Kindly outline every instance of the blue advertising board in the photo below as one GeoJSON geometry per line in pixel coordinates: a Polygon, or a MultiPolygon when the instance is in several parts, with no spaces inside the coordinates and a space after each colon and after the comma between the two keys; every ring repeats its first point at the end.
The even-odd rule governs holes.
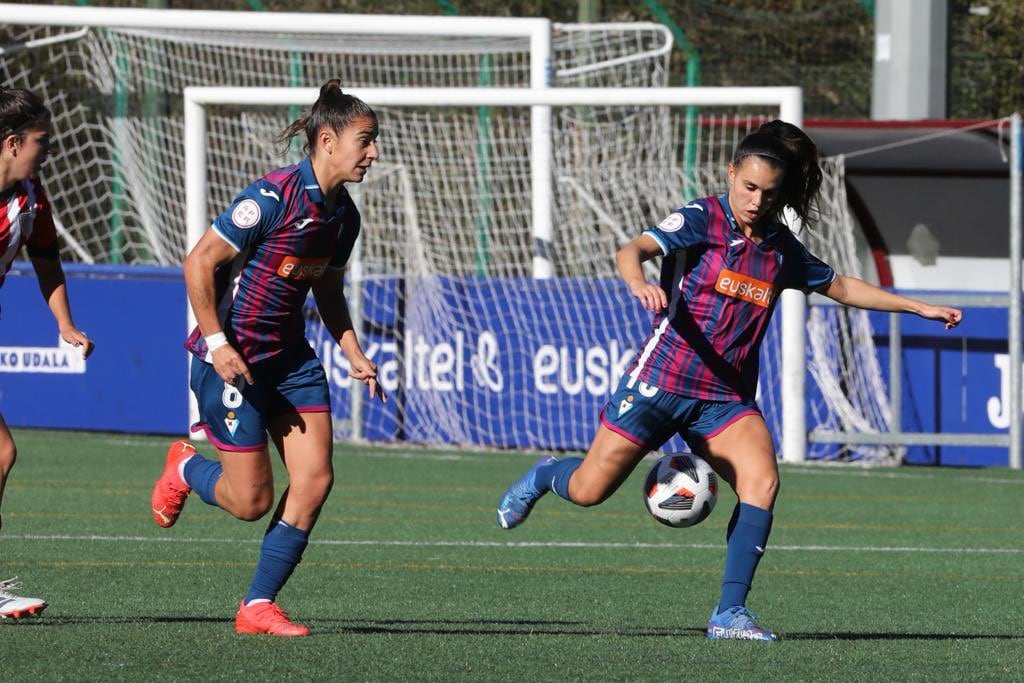
{"type": "Polygon", "coordinates": [[[96,342],[96,352],[82,363],[80,351],[60,343],[55,320],[42,297],[30,265],[18,261],[0,290],[0,400],[0,408],[9,426],[156,433],[181,433],[187,421],[187,355],[182,346],[186,319],[185,296],[180,268],[83,266],[64,265],[74,322],[96,342]]]}
{"type": "MultiPolygon", "coordinates": [[[[435,276],[412,279],[381,278],[364,282],[362,345],[368,356],[378,364],[381,382],[391,399],[388,403],[363,401],[362,436],[373,441],[477,444],[481,446],[584,450],[593,436],[601,409],[646,332],[650,320],[617,280],[452,278],[435,276]]],[[[187,425],[187,355],[183,348],[187,302],[180,268],[66,266],[75,322],[97,342],[97,352],[83,364],[75,350],[60,346],[56,327],[29,266],[19,263],[0,290],[0,408],[10,426],[183,434],[187,425]]],[[[1005,309],[969,309],[961,326],[948,332],[934,322],[903,315],[903,431],[1006,433],[1009,424],[1007,326],[1005,309]]],[[[322,359],[331,385],[334,416],[341,433],[352,432],[347,360],[310,310],[307,316],[307,334],[322,359]]],[[[907,448],[907,462],[950,465],[1006,465],[1006,448],[949,446],[907,448]]],[[[871,314],[880,366],[888,368],[888,314],[871,314]]],[[[826,457],[831,447],[814,445],[811,454],[826,457]]],[[[762,381],[761,392],[778,392],[778,387],[762,381]]]]}

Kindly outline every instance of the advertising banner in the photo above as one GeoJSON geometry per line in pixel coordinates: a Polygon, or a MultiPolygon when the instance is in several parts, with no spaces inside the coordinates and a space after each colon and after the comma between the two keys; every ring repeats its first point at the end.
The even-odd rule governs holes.
{"type": "MultiPolygon", "coordinates": [[[[648,331],[649,319],[617,280],[460,278],[430,276],[413,279],[379,278],[363,282],[361,341],[368,356],[378,364],[380,380],[390,399],[387,404],[363,400],[361,435],[371,441],[478,445],[482,447],[585,450],[599,423],[599,413],[648,331]]],[[[0,291],[0,409],[11,426],[174,434],[186,433],[187,419],[186,295],[180,268],[66,266],[75,321],[98,345],[90,359],[58,340],[57,328],[28,264],[19,262],[0,291]]],[[[1009,363],[1005,309],[970,309],[961,327],[947,332],[937,323],[903,315],[903,399],[902,430],[908,432],[1005,433],[1008,428],[1009,363]]],[[[343,353],[324,331],[314,307],[307,310],[307,334],[328,372],[337,434],[345,437],[353,432],[348,365],[343,353]]],[[[1005,447],[908,447],[905,460],[912,463],[954,465],[1006,465],[1005,447]]],[[[871,314],[881,369],[888,369],[888,314],[871,314]]],[[[778,385],[763,378],[760,389],[765,410],[778,405],[778,385]]],[[[813,445],[809,452],[818,458],[836,447],[813,445]]],[[[808,403],[818,400],[815,383],[808,377],[808,403]]],[[[668,448],[683,449],[678,438],[668,448]]]]}

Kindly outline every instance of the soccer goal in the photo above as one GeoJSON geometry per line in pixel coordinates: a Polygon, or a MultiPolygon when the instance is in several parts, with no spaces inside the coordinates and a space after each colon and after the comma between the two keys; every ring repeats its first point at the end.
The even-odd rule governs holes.
{"type": "MultiPolygon", "coordinates": [[[[646,331],[648,317],[632,303],[615,275],[613,256],[618,245],[681,204],[685,196],[721,191],[725,186],[710,160],[690,179],[678,163],[672,123],[685,106],[749,108],[801,124],[801,100],[798,88],[711,88],[389,89],[353,89],[380,114],[383,160],[356,192],[367,226],[351,268],[348,295],[371,357],[381,366],[383,383],[395,399],[389,406],[362,404],[360,391],[349,393],[344,360],[311,316],[311,330],[344,408],[336,414],[343,437],[564,450],[583,450],[592,433],[599,408],[646,331]],[[483,183],[473,111],[487,106],[493,116],[483,183]],[[468,187],[477,189],[469,204],[489,217],[483,226],[463,219],[468,187]],[[436,149],[425,150],[414,142],[423,130],[439,131],[436,149]],[[544,107],[556,122],[537,128],[530,109],[544,107]],[[658,144],[636,144],[636,140],[653,138],[658,144]]],[[[885,389],[881,382],[834,379],[841,370],[877,370],[869,326],[855,314],[811,323],[817,339],[805,346],[806,300],[799,292],[785,293],[779,323],[768,339],[761,394],[786,457],[796,460],[805,457],[807,414],[879,430],[886,416],[885,389]],[[809,400],[803,386],[807,368],[826,394],[809,400]]],[[[187,88],[184,95],[190,241],[208,228],[212,189],[209,182],[220,149],[242,138],[271,139],[276,124],[254,129],[259,109],[312,104],[317,89],[187,88]],[[214,116],[213,111],[245,112],[245,116],[214,116]]],[[[815,251],[847,273],[858,270],[851,238],[831,234],[830,229],[852,230],[840,223],[800,234],[815,251]]],[[[843,205],[841,170],[828,166],[827,205],[843,205]]],[[[705,156],[734,142],[708,140],[705,156]]]]}
{"type": "MultiPolygon", "coordinates": [[[[52,110],[61,145],[47,176],[48,190],[61,204],[60,229],[73,259],[87,263],[180,264],[185,248],[184,217],[173,195],[184,185],[181,90],[186,86],[309,87],[340,77],[344,87],[545,87],[549,86],[654,87],[666,85],[672,38],[666,27],[651,23],[558,24],[542,18],[411,16],[167,10],[0,4],[0,83],[29,88],[43,95],[52,110]]],[[[241,148],[222,180],[234,188],[265,171],[250,160],[261,157],[262,150],[241,148]]],[[[489,111],[475,111],[479,136],[487,135],[489,111]]]]}

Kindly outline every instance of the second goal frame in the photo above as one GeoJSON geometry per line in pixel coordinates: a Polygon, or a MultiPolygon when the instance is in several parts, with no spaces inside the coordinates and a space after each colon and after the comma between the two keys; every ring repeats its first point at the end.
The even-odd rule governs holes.
{"type": "MultiPolygon", "coordinates": [[[[530,165],[531,169],[533,272],[539,279],[553,276],[553,268],[548,256],[553,235],[553,163],[550,107],[565,106],[777,106],[780,119],[801,127],[803,122],[803,99],[800,87],[681,87],[665,88],[358,88],[346,91],[373,106],[419,107],[531,107],[530,165]]],[[[265,88],[189,87],[184,89],[184,123],[188,248],[192,247],[211,224],[207,211],[207,105],[272,106],[311,105],[320,94],[317,88],[265,88]]],[[[786,462],[802,462],[806,457],[805,376],[807,302],[804,294],[788,289],[782,293],[782,424],[781,455],[786,462]]],[[[189,326],[195,321],[189,309],[189,326]]]]}

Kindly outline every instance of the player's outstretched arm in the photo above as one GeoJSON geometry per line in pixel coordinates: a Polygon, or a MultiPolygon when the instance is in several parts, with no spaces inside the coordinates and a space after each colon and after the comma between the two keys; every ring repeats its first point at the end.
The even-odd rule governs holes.
{"type": "Polygon", "coordinates": [[[81,349],[83,358],[87,358],[92,352],[95,346],[94,342],[87,337],[86,333],[76,328],[72,318],[67,292],[65,276],[59,258],[32,257],[31,261],[39,283],[40,290],[54,317],[62,338],[70,344],[81,349]]]}
{"type": "Polygon", "coordinates": [[[944,323],[947,330],[955,327],[962,321],[962,312],[958,309],[945,306],[938,306],[929,304],[884,290],[855,277],[838,275],[822,293],[840,303],[858,308],[882,311],[913,313],[927,319],[937,320],[944,323]]]}
{"type": "Polygon", "coordinates": [[[313,283],[312,290],[321,319],[330,336],[342,347],[350,366],[350,377],[367,385],[371,399],[379,397],[382,402],[387,402],[387,397],[377,378],[377,366],[364,354],[352,324],[349,311],[343,290],[343,270],[339,268],[329,268],[320,279],[313,283]]]}

